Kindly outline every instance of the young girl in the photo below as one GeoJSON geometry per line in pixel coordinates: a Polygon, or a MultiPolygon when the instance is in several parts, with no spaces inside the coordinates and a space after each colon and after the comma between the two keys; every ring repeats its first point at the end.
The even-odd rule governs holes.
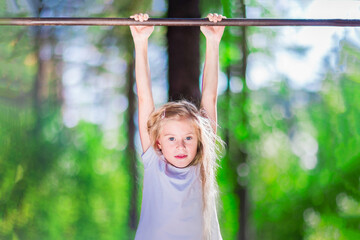
{"type": "MultiPolygon", "coordinates": [[[[215,176],[217,165],[217,143],[223,144],[221,140],[216,134],[217,118],[216,108],[217,98],[219,45],[224,29],[220,26],[212,26],[200,27],[206,38],[206,54],[202,86],[201,106],[199,111],[193,104],[186,101],[172,102],[167,103],[158,110],[154,110],[154,103],[151,90],[150,72],[147,53],[148,39],[154,28],[153,26],[130,26],[135,46],[136,57],[135,68],[139,109],[139,129],[143,152],[142,159],[144,166],[144,179],[141,215],[135,238],[137,240],[199,240],[204,239],[215,240],[222,239],[217,217],[216,206],[217,186],[215,176]]],[[[149,18],[147,14],[137,14],[131,17],[138,21],[145,21],[149,18]]],[[[214,22],[220,21],[225,17],[215,14],[209,14],[208,19],[214,22]]]]}

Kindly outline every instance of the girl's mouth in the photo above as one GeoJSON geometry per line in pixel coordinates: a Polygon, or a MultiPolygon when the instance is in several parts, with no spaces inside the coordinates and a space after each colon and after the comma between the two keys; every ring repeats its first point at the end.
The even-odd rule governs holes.
{"type": "Polygon", "coordinates": [[[187,155],[179,155],[175,156],[177,159],[182,159],[187,157],[187,155]]]}

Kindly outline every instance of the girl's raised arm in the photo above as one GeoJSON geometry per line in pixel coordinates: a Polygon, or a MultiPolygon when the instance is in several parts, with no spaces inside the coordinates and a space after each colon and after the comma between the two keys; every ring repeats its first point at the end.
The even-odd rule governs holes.
{"type": "MultiPolygon", "coordinates": [[[[149,135],[147,129],[147,123],[149,116],[154,110],[154,103],[151,88],[151,79],[148,58],[148,39],[152,32],[153,32],[154,26],[130,26],[131,33],[133,37],[135,48],[135,75],[136,79],[138,100],[139,122],[139,129],[142,147],[144,152],[149,148],[150,144],[150,140],[149,135]]],[[[147,14],[136,14],[130,17],[133,18],[137,21],[145,21],[149,18],[147,14]]]]}
{"type": "MultiPolygon", "coordinates": [[[[219,47],[220,41],[224,31],[224,26],[201,26],[201,30],[206,38],[206,52],[204,68],[202,83],[202,87],[201,108],[205,109],[208,116],[212,122],[214,132],[216,132],[217,118],[217,97],[218,79],[219,57],[219,47]]],[[[207,17],[208,17],[210,21],[215,22],[221,21],[225,17],[221,15],[209,13],[207,17]]]]}

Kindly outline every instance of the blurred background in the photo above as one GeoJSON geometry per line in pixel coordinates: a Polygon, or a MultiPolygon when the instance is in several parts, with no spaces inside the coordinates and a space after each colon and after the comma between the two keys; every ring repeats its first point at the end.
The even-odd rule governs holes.
{"type": "MultiPolygon", "coordinates": [[[[219,133],[227,144],[222,157],[218,173],[221,207],[218,214],[224,240],[324,239],[360,239],[360,29],[337,27],[226,27],[220,49],[219,99],[218,105],[219,133]]],[[[141,151],[137,127],[137,108],[134,78],[134,48],[128,27],[70,26],[42,27],[0,26],[0,239],[133,239],[139,218],[141,204],[143,167],[139,159],[141,151]]],[[[360,1],[272,0],[196,0],[192,1],[166,0],[143,1],[137,0],[2,0],[0,4],[0,17],[127,17],[138,12],[146,12],[155,17],[205,17],[208,12],[219,12],[231,18],[360,18],[360,1]]],[[[189,97],[199,97],[199,81],[204,61],[205,40],[196,27],[191,34],[181,33],[181,28],[156,27],[149,41],[149,54],[155,102],[158,107],[170,99],[177,99],[179,88],[186,95],[192,89],[197,90],[189,97]],[[179,71],[191,77],[183,81],[187,84],[193,83],[190,90],[177,87],[179,71]],[[182,65],[185,61],[192,69],[182,65]],[[193,49],[182,50],[183,46],[193,49]]]]}

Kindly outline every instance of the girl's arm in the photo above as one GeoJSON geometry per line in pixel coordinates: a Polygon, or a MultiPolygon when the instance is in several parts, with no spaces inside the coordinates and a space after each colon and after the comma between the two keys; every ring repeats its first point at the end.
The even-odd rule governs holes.
{"type": "MultiPolygon", "coordinates": [[[[137,89],[138,100],[139,122],[139,129],[142,147],[144,153],[150,145],[150,140],[149,135],[147,129],[147,123],[149,116],[154,110],[154,103],[151,88],[151,79],[148,58],[148,39],[152,32],[155,26],[130,26],[131,33],[133,37],[135,48],[135,73],[137,89]]],[[[149,18],[147,14],[136,14],[130,18],[133,18],[137,21],[145,21],[149,18]]]]}
{"type": "MultiPolygon", "coordinates": [[[[202,87],[201,108],[204,108],[207,114],[211,121],[214,132],[216,132],[217,118],[217,97],[218,79],[219,57],[219,46],[222,35],[224,31],[224,26],[201,26],[201,30],[206,38],[206,53],[204,69],[202,83],[202,87]]],[[[225,17],[221,15],[215,14],[208,14],[209,20],[215,22],[221,21],[225,17]]]]}

